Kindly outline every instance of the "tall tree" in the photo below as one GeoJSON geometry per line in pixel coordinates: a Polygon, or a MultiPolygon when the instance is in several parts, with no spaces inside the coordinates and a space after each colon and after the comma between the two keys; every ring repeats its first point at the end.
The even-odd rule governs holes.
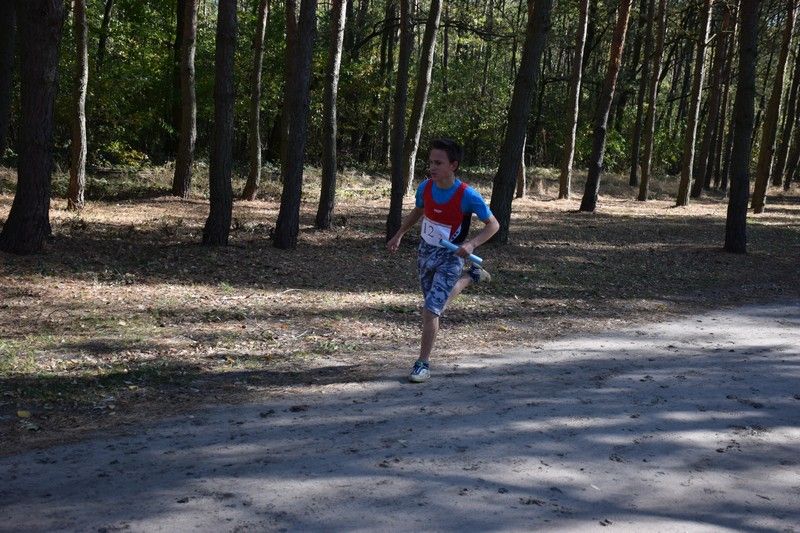
{"type": "Polygon", "coordinates": [[[569,199],[571,192],[571,181],[580,103],[584,50],[586,46],[587,29],[588,25],[589,0],[580,0],[578,26],[577,24],[575,51],[573,58],[571,80],[568,100],[569,110],[567,114],[569,122],[562,160],[559,182],[559,199],[569,199]]]}
{"type": "Polygon", "coordinates": [[[780,53],[770,98],[765,115],[762,130],[761,140],[752,199],[752,208],[755,213],[763,212],[766,201],[766,192],[769,182],[770,174],[775,148],[775,140],[783,91],[785,67],[787,60],[793,32],[796,15],[796,0],[786,0],[786,19],[780,53]]]}
{"type": "Polygon", "coordinates": [[[49,212],[51,187],[53,122],[59,49],[64,22],[65,4],[62,0],[15,0],[20,50],[21,90],[19,154],[17,169],[17,185],[10,212],[0,234],[0,250],[20,254],[36,253],[42,249],[45,237],[50,234],[49,212]]]}
{"type": "Polygon", "coordinates": [[[643,136],[643,149],[640,154],[641,176],[639,183],[639,192],[637,200],[645,202],[648,198],[649,183],[652,172],[652,158],[653,154],[656,110],[659,82],[662,70],[662,61],[665,43],[666,29],[667,0],[659,0],[658,9],[656,16],[656,40],[654,54],[649,58],[651,71],[646,98],[647,109],[644,117],[643,136]]]}
{"type": "Polygon", "coordinates": [[[248,142],[249,164],[249,172],[242,198],[246,200],[254,200],[258,190],[261,175],[262,149],[260,126],[260,119],[262,84],[262,73],[266,24],[269,12],[269,0],[260,0],[258,9],[256,30],[253,39],[253,66],[250,89],[249,129],[248,142]]]}
{"type": "Polygon", "coordinates": [[[795,130],[795,136],[800,135],[800,129],[794,128],[795,119],[800,103],[800,52],[796,51],[792,80],[787,101],[784,126],[781,134],[779,138],[779,142],[772,171],[772,177],[771,181],[774,186],[780,186],[784,178],[784,173],[786,168],[788,155],[793,129],[795,130]]]}
{"type": "Polygon", "coordinates": [[[349,0],[333,0],[331,11],[331,31],[329,44],[326,83],[324,91],[323,114],[323,149],[321,190],[315,226],[320,229],[329,229],[335,203],[337,168],[337,102],[340,68],[346,21],[346,7],[349,0]]]}
{"type": "Polygon", "coordinates": [[[74,0],[73,9],[73,17],[76,52],[75,90],[73,115],[70,174],[67,198],[68,209],[77,210],[84,208],[84,197],[86,177],[87,136],[85,107],[89,73],[88,64],[88,33],[86,15],[86,0],[74,0]]]}
{"type": "Polygon", "coordinates": [[[700,30],[695,49],[695,61],[687,124],[684,136],[682,159],[681,176],[676,204],[678,206],[686,206],[689,202],[689,194],[693,176],[695,153],[695,148],[700,110],[703,82],[705,71],[705,52],[710,30],[711,13],[713,0],[704,0],[700,30]]]}
{"type": "Polygon", "coordinates": [[[414,177],[415,165],[431,81],[436,41],[442,7],[442,0],[431,0],[430,8],[424,34],[420,55],[420,61],[414,98],[404,145],[404,156],[405,160],[404,177],[406,184],[406,193],[410,192],[414,177]]]}
{"type": "Polygon", "coordinates": [[[390,205],[386,228],[386,239],[387,241],[399,230],[402,220],[403,198],[405,194],[405,186],[403,158],[403,143],[406,126],[405,117],[407,101],[410,61],[414,37],[412,29],[410,0],[399,0],[400,10],[400,34],[399,53],[395,89],[390,151],[391,175],[391,182],[390,205]]]}
{"type": "MultiPolygon", "coordinates": [[[[282,151],[285,155],[282,165],[283,188],[280,208],[275,230],[273,243],[275,247],[285,249],[296,247],[299,230],[299,220],[301,195],[310,98],[311,61],[316,31],[316,0],[302,0],[296,32],[297,37],[291,49],[287,48],[287,59],[291,64],[291,79],[287,79],[286,86],[287,116],[292,118],[287,125],[285,146],[282,151]]],[[[294,20],[294,14],[288,15],[294,20]]]]}
{"type": "MultiPolygon", "coordinates": [[[[629,185],[633,187],[639,185],[639,166],[645,99],[649,79],[650,57],[652,55],[654,38],[652,34],[654,8],[655,0],[645,0],[640,7],[637,41],[644,41],[644,59],[641,63],[641,70],[637,95],[636,115],[631,136],[629,185]]],[[[635,79],[634,70],[632,68],[631,79],[635,79]]],[[[641,45],[636,46],[637,52],[641,45]]],[[[636,54],[637,61],[640,54],[636,54]]]]}
{"type": "Polygon", "coordinates": [[[724,250],[734,253],[746,253],[746,221],[749,190],[749,181],[754,113],[754,104],[756,89],[756,74],[758,31],[758,11],[760,0],[741,0],[739,9],[740,27],[739,57],[737,87],[734,108],[734,134],[731,164],[730,193],[726,221],[724,250]]]}
{"type": "Polygon", "coordinates": [[[500,228],[493,238],[496,242],[507,243],[511,216],[511,206],[515,192],[518,168],[526,136],[527,125],[531,109],[531,101],[534,89],[538,84],[541,58],[550,29],[550,22],[553,0],[528,0],[528,20],[520,65],[517,73],[508,114],[506,134],[501,148],[499,166],[494,178],[490,206],[493,213],[500,223],[500,228]]]}
{"type": "Polygon", "coordinates": [[[5,152],[10,118],[12,98],[16,23],[14,1],[0,1],[0,157],[5,152]]]}
{"type": "Polygon", "coordinates": [[[181,114],[178,149],[176,159],[172,190],[173,195],[188,199],[191,191],[192,169],[197,132],[196,124],[197,116],[197,107],[195,87],[195,58],[197,27],[197,0],[180,0],[186,11],[181,18],[184,23],[181,43],[180,68],[181,114]]]}
{"type": "Polygon", "coordinates": [[[608,67],[604,84],[597,104],[593,138],[592,150],[589,162],[587,180],[579,211],[587,211],[591,212],[595,210],[599,191],[607,133],[607,124],[621,62],[622,55],[632,0],[620,0],[617,12],[617,20],[611,44],[608,67]]]}
{"type": "Polygon", "coordinates": [[[98,48],[96,61],[97,71],[101,70],[105,59],[111,19],[114,0],[105,0],[104,5],[103,19],[102,19],[98,43],[98,48]]]}
{"type": "Polygon", "coordinates": [[[234,103],[235,97],[234,66],[237,32],[237,0],[219,0],[216,35],[215,56],[214,101],[214,123],[209,170],[210,192],[210,211],[203,230],[202,244],[209,246],[227,245],[230,230],[233,198],[231,181],[234,128],[234,103]]]}
{"type": "Polygon", "coordinates": [[[707,117],[706,126],[701,143],[695,167],[696,173],[690,192],[691,198],[700,198],[703,188],[708,186],[707,180],[710,176],[707,169],[711,163],[712,148],[716,140],[715,135],[718,128],[719,116],[721,111],[722,83],[723,70],[726,57],[725,49],[726,45],[725,35],[730,31],[730,13],[724,4],[719,4],[719,8],[723,11],[721,24],[715,38],[714,55],[711,68],[710,89],[707,105],[707,117]]]}

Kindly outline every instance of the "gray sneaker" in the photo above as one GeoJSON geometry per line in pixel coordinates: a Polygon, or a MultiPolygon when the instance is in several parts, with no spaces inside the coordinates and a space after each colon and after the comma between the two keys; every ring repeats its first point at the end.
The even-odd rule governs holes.
{"type": "Polygon", "coordinates": [[[473,263],[469,268],[468,273],[473,281],[473,282],[478,283],[487,283],[491,281],[491,275],[485,270],[477,265],[473,263]]]}
{"type": "Polygon", "coordinates": [[[418,359],[415,363],[409,376],[409,381],[416,383],[424,382],[428,380],[430,376],[429,365],[427,362],[419,361],[418,359]]]}

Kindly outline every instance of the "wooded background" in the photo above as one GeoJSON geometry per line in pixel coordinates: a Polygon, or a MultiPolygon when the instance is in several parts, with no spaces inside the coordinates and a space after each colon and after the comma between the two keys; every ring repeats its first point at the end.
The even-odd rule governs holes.
{"type": "Polygon", "coordinates": [[[679,206],[710,188],[731,189],[726,250],[745,252],[745,218],[753,173],[752,209],[760,213],[769,186],[789,188],[796,176],[800,151],[800,32],[795,30],[798,0],[531,0],[527,2],[500,0],[336,0],[330,2],[311,0],[21,0],[0,2],[0,149],[3,164],[19,169],[16,197],[0,238],[0,249],[18,253],[38,252],[48,231],[50,160],[72,171],[68,205],[78,210],[84,203],[85,169],[175,164],[174,195],[190,196],[195,162],[210,161],[211,208],[203,243],[226,244],[233,197],[255,198],[263,166],[280,167],[284,191],[273,243],[281,248],[296,246],[299,203],[304,163],[324,167],[317,227],[328,227],[335,204],[335,168],[391,168],[392,192],[386,235],[398,227],[403,200],[412,179],[424,177],[427,140],[437,136],[453,137],[465,145],[467,166],[497,169],[490,203],[502,226],[497,241],[507,241],[512,198],[526,189],[516,179],[525,165],[562,167],[560,198],[569,197],[571,167],[590,169],[580,210],[595,210],[602,170],[629,174],[633,196],[646,201],[648,180],[680,174],[679,206]],[[231,191],[231,172],[250,176],[245,191],[231,191]]]}

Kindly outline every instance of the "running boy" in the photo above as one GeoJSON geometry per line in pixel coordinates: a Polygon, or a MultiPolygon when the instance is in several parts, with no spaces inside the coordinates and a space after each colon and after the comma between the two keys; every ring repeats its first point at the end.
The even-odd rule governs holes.
{"type": "Polygon", "coordinates": [[[420,354],[412,369],[409,380],[413,382],[425,382],[430,376],[429,359],[439,327],[439,318],[449,302],[471,283],[490,280],[490,275],[475,264],[464,273],[464,259],[499,230],[499,224],[478,192],[456,178],[455,174],[463,157],[463,149],[455,142],[448,139],[438,139],[430,142],[429,165],[430,178],[422,182],[416,192],[416,206],[403,220],[400,228],[387,244],[389,252],[397,252],[404,234],[422,218],[421,239],[418,251],[418,261],[419,276],[425,300],[420,354]],[[473,239],[466,240],[472,213],[486,225],[473,239]],[[440,238],[461,245],[457,252],[451,252],[439,244],[440,238]]]}

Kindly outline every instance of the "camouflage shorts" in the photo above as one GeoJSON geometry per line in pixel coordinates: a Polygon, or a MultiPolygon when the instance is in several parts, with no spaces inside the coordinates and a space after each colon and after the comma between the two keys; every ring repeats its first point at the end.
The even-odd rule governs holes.
{"type": "Polygon", "coordinates": [[[421,241],[418,252],[418,263],[419,277],[425,301],[425,308],[439,317],[443,313],[446,302],[456,283],[461,276],[464,264],[464,260],[443,247],[438,247],[427,244],[425,241],[421,241]]]}

